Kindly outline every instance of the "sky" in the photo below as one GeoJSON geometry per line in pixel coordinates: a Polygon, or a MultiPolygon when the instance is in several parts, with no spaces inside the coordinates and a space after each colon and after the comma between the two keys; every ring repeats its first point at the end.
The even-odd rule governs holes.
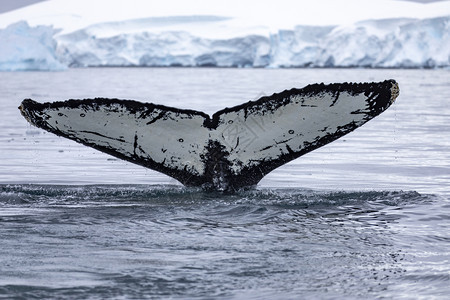
{"type": "MultiPolygon", "coordinates": [[[[26,6],[40,2],[44,1],[46,0],[0,0],[0,13],[3,13],[9,11],[26,6]]],[[[403,1],[407,1],[423,3],[428,3],[440,1],[444,1],[442,0],[400,0],[403,1]]]]}
{"type": "Polygon", "coordinates": [[[0,0],[0,13],[1,13],[9,11],[26,6],[40,2],[45,1],[43,0],[0,0]]]}

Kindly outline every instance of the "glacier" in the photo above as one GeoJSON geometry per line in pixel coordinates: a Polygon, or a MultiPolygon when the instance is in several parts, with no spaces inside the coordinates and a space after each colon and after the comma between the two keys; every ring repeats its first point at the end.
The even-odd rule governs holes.
{"type": "Polygon", "coordinates": [[[220,16],[184,16],[186,17],[151,18],[95,24],[69,33],[62,34],[52,26],[42,25],[33,27],[22,21],[11,25],[0,31],[0,70],[63,70],[69,67],[132,66],[166,67],[171,66],[194,67],[266,67],[270,68],[309,67],[354,67],[377,68],[441,68],[450,66],[450,16],[421,19],[408,18],[382,19],[361,21],[348,25],[299,25],[292,28],[273,31],[251,28],[233,36],[205,36],[190,28],[220,27],[228,19],[220,16]]]}
{"type": "Polygon", "coordinates": [[[58,31],[49,26],[40,26],[30,27],[24,20],[11,25],[0,31],[0,71],[4,71],[53,70],[63,70],[68,67],[60,61],[56,54],[57,42],[53,37],[58,31]]]}

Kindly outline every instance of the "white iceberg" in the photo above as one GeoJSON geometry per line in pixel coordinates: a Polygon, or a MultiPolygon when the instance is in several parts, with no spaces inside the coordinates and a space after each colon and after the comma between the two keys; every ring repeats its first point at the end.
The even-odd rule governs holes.
{"type": "Polygon", "coordinates": [[[42,70],[63,70],[67,67],[60,62],[56,56],[56,51],[57,43],[54,38],[56,32],[52,27],[46,26],[42,26],[30,27],[26,22],[22,21],[11,25],[5,29],[0,31],[0,70],[7,71],[42,70]]]}
{"type": "Polygon", "coordinates": [[[362,21],[349,26],[325,27],[313,28],[301,26],[292,31],[282,32],[274,37],[278,39],[277,52],[272,55],[271,66],[295,67],[304,66],[333,67],[364,67],[399,68],[446,67],[450,66],[450,17],[439,17],[425,20],[407,19],[395,19],[362,21]]]}
{"type": "MultiPolygon", "coordinates": [[[[450,67],[450,16],[425,20],[405,19],[366,21],[347,26],[298,26],[291,30],[280,30],[276,33],[264,35],[256,34],[224,39],[214,39],[197,36],[185,31],[142,32],[121,34],[113,36],[98,37],[88,28],[58,37],[58,58],[69,66],[81,67],[96,66],[206,66],[229,67],[305,67],[309,66],[320,67],[399,67],[405,68],[436,67],[450,67]]],[[[117,28],[118,24],[108,24],[117,28]]]]}
{"type": "Polygon", "coordinates": [[[155,5],[152,1],[134,0],[133,5],[122,1],[99,0],[95,2],[84,0],[72,1],[50,0],[3,15],[0,19],[0,29],[6,24],[22,19],[27,19],[31,27],[23,21],[0,30],[0,70],[59,70],[69,67],[114,66],[190,66],[245,67],[390,67],[450,67],[450,0],[426,5],[401,1],[386,1],[348,0],[342,1],[318,0],[304,9],[296,0],[279,0],[275,3],[263,5],[250,1],[244,4],[237,0],[210,4],[204,1],[196,0],[185,2],[170,0],[155,5]],[[343,15],[334,11],[343,7],[344,1],[349,7],[343,15]],[[99,10],[106,7],[108,14],[98,14],[99,10]]]}

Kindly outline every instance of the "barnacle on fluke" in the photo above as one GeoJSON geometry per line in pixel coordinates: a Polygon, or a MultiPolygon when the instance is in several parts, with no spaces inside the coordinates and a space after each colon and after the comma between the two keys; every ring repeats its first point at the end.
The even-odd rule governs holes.
{"type": "Polygon", "coordinates": [[[138,101],[100,98],[41,103],[26,98],[19,107],[23,116],[32,124],[53,133],[73,140],[114,156],[166,174],[189,186],[200,186],[217,190],[234,190],[244,186],[256,185],[263,177],[276,168],[311,151],[331,142],[354,130],[384,111],[394,102],[399,93],[398,85],[393,79],[377,83],[312,84],[300,89],[288,90],[216,112],[212,117],[200,111],[180,109],[138,101]]]}

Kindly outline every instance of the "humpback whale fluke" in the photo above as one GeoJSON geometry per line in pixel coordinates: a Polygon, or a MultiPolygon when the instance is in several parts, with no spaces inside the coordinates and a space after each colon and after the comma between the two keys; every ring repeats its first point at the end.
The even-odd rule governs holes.
{"type": "Polygon", "coordinates": [[[354,130],[381,113],[391,105],[399,94],[398,85],[393,79],[377,83],[312,84],[300,89],[291,89],[219,111],[210,116],[202,112],[128,100],[98,98],[81,100],[70,100],[42,104],[26,98],[19,107],[23,116],[32,124],[55,134],[75,141],[122,159],[166,174],[189,186],[201,186],[218,190],[234,190],[241,187],[255,185],[266,175],[276,168],[311,151],[331,142],[354,130]]]}

